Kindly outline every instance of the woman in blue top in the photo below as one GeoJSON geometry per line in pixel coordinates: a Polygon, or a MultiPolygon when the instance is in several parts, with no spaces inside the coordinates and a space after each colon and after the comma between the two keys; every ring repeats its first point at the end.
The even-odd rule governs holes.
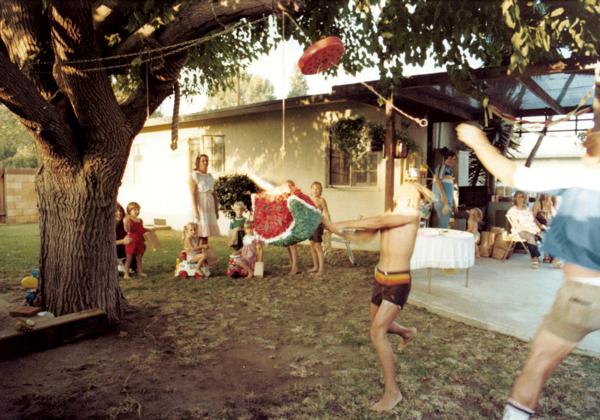
{"type": "Polygon", "coordinates": [[[554,303],[534,338],[528,359],[514,385],[504,412],[504,419],[528,419],[534,412],[543,384],[563,360],[587,334],[600,329],[600,131],[590,131],[583,144],[586,151],[580,162],[560,171],[554,169],[517,167],[515,163],[503,156],[489,142],[482,130],[470,125],[462,124],[457,127],[458,138],[473,149],[484,166],[507,185],[513,185],[525,191],[540,192],[551,192],[561,196],[561,203],[544,239],[544,248],[550,254],[564,261],[564,281],[556,296],[554,303]]]}
{"type": "Polygon", "coordinates": [[[434,206],[438,220],[438,227],[446,229],[449,227],[449,222],[452,212],[456,210],[454,199],[454,186],[455,180],[454,171],[457,161],[457,157],[455,152],[446,148],[439,149],[445,161],[436,168],[433,185],[433,192],[435,196],[434,206]]]}

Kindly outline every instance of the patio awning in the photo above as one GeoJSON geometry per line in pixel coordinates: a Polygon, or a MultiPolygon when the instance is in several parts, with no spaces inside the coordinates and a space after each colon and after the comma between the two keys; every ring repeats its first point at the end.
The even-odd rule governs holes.
{"type": "MultiPolygon", "coordinates": [[[[593,98],[594,76],[594,61],[573,59],[550,64],[539,64],[531,66],[523,74],[511,75],[507,73],[507,67],[483,68],[472,72],[477,81],[481,82],[489,99],[489,103],[505,114],[517,117],[552,115],[564,115],[577,108],[583,97],[589,95],[583,106],[591,106],[593,98]]],[[[444,122],[483,119],[484,109],[474,94],[457,90],[451,83],[448,72],[411,76],[403,80],[402,85],[394,90],[395,105],[421,117],[427,116],[431,122],[444,122]]],[[[333,88],[333,96],[350,97],[373,105],[378,99],[361,84],[339,85],[333,88]]],[[[377,89],[378,81],[367,82],[377,89]]]]}

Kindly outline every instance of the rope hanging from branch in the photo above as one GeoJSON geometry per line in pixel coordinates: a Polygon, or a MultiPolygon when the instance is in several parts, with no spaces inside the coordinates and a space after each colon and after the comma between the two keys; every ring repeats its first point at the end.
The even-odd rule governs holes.
{"type": "Polygon", "coordinates": [[[178,130],[179,120],[180,98],[180,89],[178,81],[176,81],[173,86],[174,92],[174,102],[172,118],[171,131],[171,141],[170,148],[174,151],[178,148],[178,130]]]}

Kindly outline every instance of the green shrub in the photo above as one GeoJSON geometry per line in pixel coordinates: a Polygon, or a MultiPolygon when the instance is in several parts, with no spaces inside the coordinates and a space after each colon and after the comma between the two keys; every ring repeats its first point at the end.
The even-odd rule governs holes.
{"type": "Polygon", "coordinates": [[[242,174],[220,176],[215,183],[215,191],[217,195],[219,203],[219,207],[222,212],[230,217],[234,217],[235,213],[232,209],[232,205],[237,201],[243,201],[248,209],[252,211],[251,194],[259,191],[260,190],[256,184],[246,175],[242,174]]]}

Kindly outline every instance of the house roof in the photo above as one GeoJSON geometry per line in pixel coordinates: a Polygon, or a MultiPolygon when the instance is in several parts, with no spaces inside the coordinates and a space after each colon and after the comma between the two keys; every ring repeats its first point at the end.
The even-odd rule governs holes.
{"type": "MultiPolygon", "coordinates": [[[[593,97],[594,78],[593,59],[571,59],[553,63],[543,63],[530,66],[524,73],[518,75],[509,75],[507,67],[493,67],[474,70],[472,74],[476,80],[482,84],[485,93],[489,98],[489,103],[505,114],[517,117],[565,114],[577,108],[581,100],[592,91],[583,105],[591,106],[593,97]]],[[[400,87],[395,88],[394,101],[396,106],[418,117],[427,117],[430,122],[447,122],[483,119],[484,109],[474,93],[462,92],[452,86],[448,72],[412,76],[404,79],[400,87]]],[[[353,101],[378,106],[377,97],[361,83],[334,86],[331,94],[297,97],[284,100],[286,109],[290,109],[353,101]]],[[[205,121],[281,110],[282,106],[281,99],[265,102],[203,112],[182,116],[179,122],[205,121]]],[[[170,124],[171,118],[150,119],[145,127],[154,127],[170,124]]],[[[379,82],[374,81],[366,83],[377,89],[379,82]]]]}
{"type": "MultiPolygon", "coordinates": [[[[484,68],[472,71],[476,81],[481,83],[484,91],[489,99],[489,103],[505,114],[516,117],[548,115],[564,115],[577,108],[581,100],[588,95],[583,105],[591,106],[593,98],[594,78],[593,60],[578,60],[574,59],[553,63],[545,63],[529,66],[524,74],[510,75],[507,67],[484,68]]],[[[474,93],[462,92],[451,85],[449,73],[445,72],[407,77],[394,92],[396,106],[419,116],[427,116],[434,122],[483,119],[484,109],[474,93]]],[[[374,96],[361,83],[334,87],[333,94],[351,98],[374,96]]]]}

